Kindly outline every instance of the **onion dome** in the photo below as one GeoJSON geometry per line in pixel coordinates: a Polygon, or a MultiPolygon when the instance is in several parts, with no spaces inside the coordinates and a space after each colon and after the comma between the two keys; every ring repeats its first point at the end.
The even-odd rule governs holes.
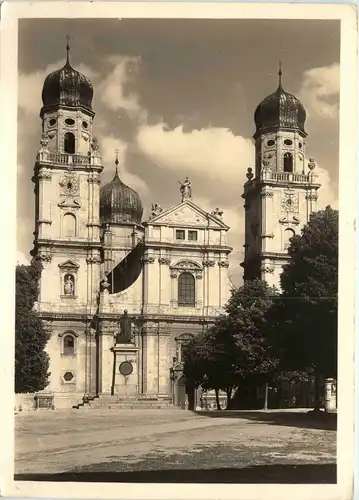
{"type": "Polygon", "coordinates": [[[118,160],[116,157],[116,171],[113,180],[101,188],[100,193],[100,215],[101,223],[128,224],[141,224],[143,212],[142,204],[138,193],[122,182],[118,174],[118,160]]]}
{"type": "Polygon", "coordinates": [[[282,73],[280,68],[279,75],[279,85],[276,91],[267,97],[257,106],[254,117],[256,128],[255,139],[261,133],[277,129],[297,130],[306,135],[305,128],[306,112],[302,104],[294,95],[290,94],[283,89],[281,81],[282,73]]]}
{"type": "Polygon", "coordinates": [[[81,107],[93,113],[92,107],[93,91],[93,86],[90,80],[84,75],[74,69],[69,62],[69,54],[70,48],[68,42],[66,47],[67,53],[66,64],[60,69],[49,74],[45,79],[42,92],[42,96],[43,106],[40,115],[42,119],[44,111],[55,106],[77,107],[81,107]]]}

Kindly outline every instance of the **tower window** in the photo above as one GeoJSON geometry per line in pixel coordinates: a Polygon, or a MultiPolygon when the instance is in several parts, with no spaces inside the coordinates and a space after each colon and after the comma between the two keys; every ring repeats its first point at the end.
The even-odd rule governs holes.
{"type": "Polygon", "coordinates": [[[85,121],[82,122],[82,127],[85,129],[89,128],[88,127],[88,123],[85,121]]]}
{"type": "Polygon", "coordinates": [[[51,126],[51,127],[55,126],[56,122],[56,120],[57,119],[53,118],[49,120],[49,126],[51,126]]]}
{"type": "Polygon", "coordinates": [[[69,132],[67,132],[64,137],[64,151],[69,154],[74,154],[75,152],[75,137],[73,133],[69,132]]]}
{"type": "Polygon", "coordinates": [[[269,147],[271,147],[275,145],[275,141],[273,140],[268,140],[267,145],[269,147]]]}
{"type": "Polygon", "coordinates": [[[290,153],[285,153],[284,156],[284,172],[290,173],[293,172],[293,155],[290,153]]]}
{"type": "Polygon", "coordinates": [[[195,307],[195,278],[191,273],[185,272],[181,273],[178,279],[178,305],[186,307],[195,307]]]}
{"type": "Polygon", "coordinates": [[[286,228],[284,232],[284,243],[283,241],[284,250],[288,250],[289,247],[291,243],[291,241],[290,241],[293,236],[295,236],[295,232],[293,229],[289,228],[286,228]]]}
{"type": "Polygon", "coordinates": [[[302,144],[300,141],[298,145],[300,149],[302,148],[302,144]]]}
{"type": "Polygon", "coordinates": [[[75,340],[72,334],[66,334],[63,340],[63,354],[66,355],[74,355],[75,353],[75,340]]]}
{"type": "Polygon", "coordinates": [[[75,123],[74,119],[70,118],[69,118],[65,119],[65,121],[66,125],[71,126],[73,126],[75,123]]]}
{"type": "Polygon", "coordinates": [[[72,238],[76,236],[76,216],[70,213],[68,213],[63,216],[63,237],[66,238],[72,238]]]}
{"type": "Polygon", "coordinates": [[[285,145],[290,146],[293,144],[292,140],[288,139],[285,139],[284,142],[285,145]]]}

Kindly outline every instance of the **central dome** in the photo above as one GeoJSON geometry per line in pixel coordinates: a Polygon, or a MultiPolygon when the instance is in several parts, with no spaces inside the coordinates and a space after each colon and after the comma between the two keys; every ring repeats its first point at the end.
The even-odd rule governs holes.
{"type": "Polygon", "coordinates": [[[123,183],[119,177],[117,168],[113,180],[101,188],[100,195],[100,215],[101,223],[130,224],[141,224],[143,212],[142,204],[138,193],[123,183]]]}
{"type": "Polygon", "coordinates": [[[93,91],[93,86],[91,82],[87,77],[76,70],[72,67],[69,61],[69,47],[67,44],[67,58],[66,63],[62,68],[51,73],[45,79],[42,92],[42,96],[43,106],[40,113],[42,119],[45,110],[54,106],[81,107],[93,113],[92,107],[93,91]]]}
{"type": "MultiPolygon", "coordinates": [[[[293,95],[285,91],[282,87],[280,79],[279,85],[276,91],[268,96],[257,106],[254,117],[256,128],[255,139],[259,134],[275,129],[284,129],[297,130],[306,135],[305,128],[306,112],[300,101],[293,95]]],[[[279,75],[281,76],[281,71],[279,75]]]]}

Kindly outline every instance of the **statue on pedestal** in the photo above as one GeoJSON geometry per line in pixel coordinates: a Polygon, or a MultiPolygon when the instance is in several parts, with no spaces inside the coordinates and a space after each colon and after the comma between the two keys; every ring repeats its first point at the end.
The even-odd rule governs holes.
{"type": "Polygon", "coordinates": [[[119,322],[119,331],[117,335],[116,336],[116,344],[133,344],[132,331],[132,321],[130,317],[128,315],[128,311],[124,309],[124,313],[121,318],[119,322]]]}

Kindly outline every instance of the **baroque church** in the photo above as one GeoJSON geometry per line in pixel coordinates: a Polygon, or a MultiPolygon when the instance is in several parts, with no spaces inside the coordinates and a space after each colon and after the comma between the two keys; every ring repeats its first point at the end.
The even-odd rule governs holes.
{"type": "MultiPolygon", "coordinates": [[[[118,405],[125,407],[162,407],[172,405],[193,408],[200,404],[200,391],[187,388],[183,371],[183,350],[192,337],[208,328],[223,311],[230,295],[231,285],[228,275],[230,248],[227,241],[228,228],[219,207],[208,213],[195,203],[191,182],[187,177],[181,184],[178,203],[168,209],[153,203],[149,220],[143,220],[143,206],[138,193],[123,183],[117,156],[112,181],[103,185],[101,177],[104,168],[98,143],[94,136],[93,86],[89,79],[71,67],[67,45],[67,60],[62,68],[48,75],[43,84],[41,109],[42,135],[34,169],[35,201],[35,224],[33,256],[42,261],[43,266],[37,310],[50,334],[47,350],[50,357],[50,382],[42,396],[51,396],[55,408],[89,405],[95,407],[118,405]]],[[[306,134],[304,129],[305,111],[298,99],[283,90],[280,80],[278,89],[258,106],[255,115],[256,132],[254,136],[256,156],[255,171],[249,168],[244,186],[245,214],[245,238],[244,279],[260,278],[278,286],[282,266],[286,261],[289,238],[300,230],[316,207],[318,185],[313,174],[314,160],[305,165],[306,134]]]]}

